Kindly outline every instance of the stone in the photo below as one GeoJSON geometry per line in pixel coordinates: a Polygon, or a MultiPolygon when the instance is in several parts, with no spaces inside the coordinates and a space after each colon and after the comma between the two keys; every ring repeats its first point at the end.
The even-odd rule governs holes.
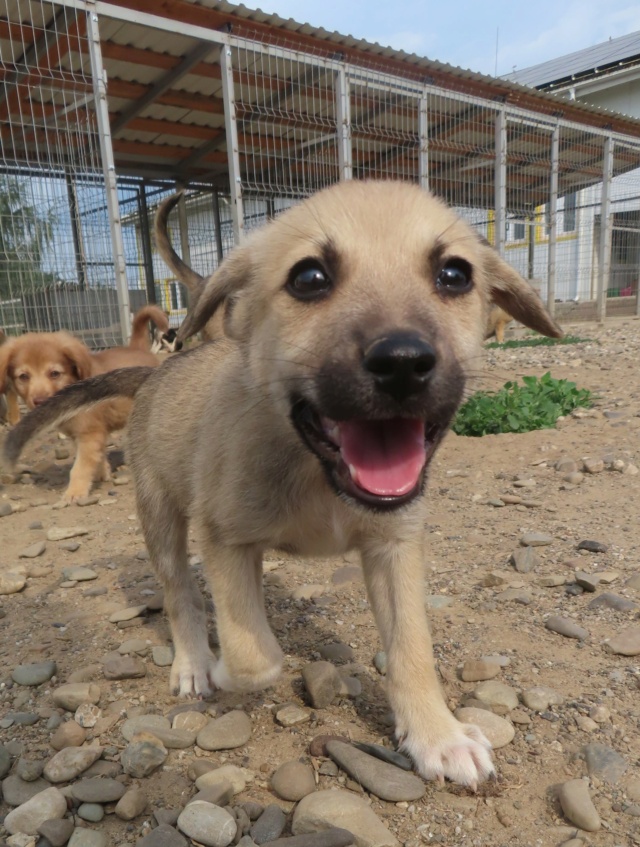
{"type": "Polygon", "coordinates": [[[576,715],[575,718],[575,722],[579,729],[585,732],[592,732],[598,729],[598,724],[590,718],[586,716],[582,715],[576,715]]]}
{"type": "Polygon", "coordinates": [[[126,788],[122,783],[115,779],[97,777],[81,779],[73,785],[71,791],[73,797],[80,802],[89,803],[111,803],[116,802],[125,794],[126,788]]]}
{"type": "Polygon", "coordinates": [[[73,712],[83,703],[88,702],[94,704],[99,702],[101,694],[100,688],[95,683],[68,683],[59,687],[53,691],[52,695],[54,703],[57,706],[73,712]]]}
{"type": "Polygon", "coordinates": [[[37,686],[51,679],[57,672],[56,661],[46,661],[44,662],[19,665],[12,671],[12,678],[15,683],[26,686],[37,686]]]}
{"type": "Polygon", "coordinates": [[[425,792],[425,783],[418,777],[368,754],[351,745],[337,740],[329,740],[326,745],[327,752],[340,767],[367,790],[382,799],[390,802],[409,801],[421,798],[425,792]]]}
{"type": "Polygon", "coordinates": [[[595,459],[588,457],[583,460],[582,464],[584,472],[590,474],[595,474],[600,473],[605,470],[605,465],[603,459],[595,459]]]}
{"type": "Polygon", "coordinates": [[[171,730],[171,723],[168,718],[160,715],[150,714],[143,714],[127,719],[123,724],[121,728],[121,732],[126,741],[131,741],[135,735],[141,732],[147,732],[160,738],[163,733],[171,730]]]}
{"type": "Polygon", "coordinates": [[[382,675],[386,675],[387,669],[387,659],[386,652],[382,651],[378,651],[375,655],[373,659],[373,664],[377,671],[382,675]]]}
{"type": "Polygon", "coordinates": [[[276,794],[284,800],[293,801],[298,801],[311,792],[315,791],[316,787],[313,768],[299,761],[290,761],[282,764],[276,769],[271,778],[271,787],[276,794]]]}
{"type": "Polygon", "coordinates": [[[193,840],[208,847],[227,847],[233,841],[237,831],[236,820],[225,810],[212,804],[199,801],[190,803],[181,813],[177,822],[178,829],[193,840]]]}
{"type": "Polygon", "coordinates": [[[0,595],[8,595],[20,592],[26,585],[26,571],[13,571],[9,570],[0,572],[0,595]]]}
{"type": "Polygon", "coordinates": [[[510,558],[510,562],[514,566],[516,571],[523,574],[528,573],[535,569],[540,563],[540,559],[533,546],[525,546],[513,552],[510,558]]]}
{"type": "Polygon", "coordinates": [[[197,778],[195,783],[198,790],[203,790],[211,786],[216,785],[222,782],[229,782],[232,786],[234,795],[240,793],[245,789],[247,782],[247,772],[243,769],[235,765],[225,764],[207,772],[197,778]]]}
{"type": "Polygon", "coordinates": [[[82,703],[76,710],[74,717],[74,721],[81,727],[86,729],[95,727],[102,716],[102,713],[100,709],[97,705],[89,703],[82,703]]]}
{"type": "Polygon", "coordinates": [[[15,774],[11,774],[4,779],[2,783],[2,793],[4,801],[7,805],[14,806],[20,806],[25,803],[38,794],[50,788],[50,784],[44,779],[40,778],[36,780],[27,782],[23,780],[15,774]]]}
{"type": "Polygon", "coordinates": [[[509,711],[517,707],[519,703],[518,695],[513,688],[494,679],[479,683],[474,689],[473,694],[474,697],[492,708],[496,707],[505,709],[509,711]]]}
{"type": "Polygon", "coordinates": [[[469,707],[463,707],[456,710],[455,715],[458,720],[464,723],[472,724],[480,728],[494,749],[505,746],[511,742],[515,735],[515,729],[512,723],[488,710],[469,707]]]}
{"type": "Polygon", "coordinates": [[[65,580],[70,580],[78,582],[87,581],[91,581],[97,578],[98,574],[93,570],[87,567],[79,566],[72,566],[74,567],[64,568],[62,573],[65,580]]]}
{"type": "Polygon", "coordinates": [[[79,817],[86,821],[96,823],[101,821],[104,816],[104,809],[100,804],[92,803],[82,803],[78,808],[77,813],[79,817]]]}
{"type": "Polygon", "coordinates": [[[341,689],[341,679],[335,666],[325,661],[319,661],[305,665],[302,669],[302,677],[313,708],[325,708],[331,704],[341,689]]]}
{"type": "Polygon", "coordinates": [[[413,769],[413,762],[407,757],[391,749],[378,744],[362,742],[352,742],[353,746],[365,753],[403,770],[410,771],[413,769]]]}
{"type": "Polygon", "coordinates": [[[611,714],[608,708],[602,704],[596,704],[589,710],[589,717],[597,723],[601,724],[606,723],[610,720],[611,714]]]}
{"type": "Polygon", "coordinates": [[[85,827],[76,827],[68,843],[68,847],[108,847],[109,842],[106,833],[100,830],[95,830],[85,827]]]}
{"type": "Polygon", "coordinates": [[[578,827],[589,832],[594,832],[600,829],[601,821],[590,796],[587,783],[581,779],[573,779],[561,785],[558,791],[558,798],[564,814],[566,818],[578,827]]]}
{"type": "Polygon", "coordinates": [[[195,711],[189,711],[178,714],[174,717],[171,728],[174,730],[181,730],[196,734],[209,722],[209,718],[203,713],[195,711]]]}
{"type": "Polygon", "coordinates": [[[399,847],[399,842],[378,817],[365,800],[348,791],[338,789],[318,791],[308,795],[299,802],[294,812],[291,828],[293,835],[318,832],[333,826],[343,828],[353,833],[357,847],[399,847]]]}
{"type": "Polygon", "coordinates": [[[227,780],[222,780],[203,789],[190,799],[189,802],[200,801],[211,803],[218,806],[224,807],[230,804],[234,795],[233,785],[227,780]]]}
{"type": "Polygon", "coordinates": [[[553,537],[543,533],[529,532],[531,533],[525,533],[520,539],[520,545],[523,547],[530,547],[547,546],[552,544],[554,540],[553,537]]]}
{"type": "Polygon", "coordinates": [[[38,828],[38,833],[46,839],[52,847],[64,847],[71,836],[74,828],[73,821],[67,818],[62,819],[52,819],[44,821],[38,828]]]}
{"type": "Polygon", "coordinates": [[[626,656],[635,656],[640,654],[640,628],[634,627],[623,631],[613,638],[608,641],[606,645],[608,650],[614,654],[626,656]]]}
{"type": "Polygon", "coordinates": [[[38,557],[44,553],[46,549],[46,541],[38,541],[33,543],[21,551],[18,555],[19,558],[33,559],[38,557]]]}
{"type": "Polygon", "coordinates": [[[188,847],[189,842],[172,826],[165,824],[161,824],[137,841],[135,847],[188,847]]]}
{"type": "Polygon", "coordinates": [[[341,642],[337,642],[321,646],[318,651],[322,659],[333,662],[349,662],[353,660],[354,656],[354,651],[349,645],[341,642]]]}
{"type": "Polygon", "coordinates": [[[154,664],[158,667],[168,667],[173,663],[174,655],[173,648],[168,646],[153,646],[151,651],[154,664]]]}
{"type": "Polygon", "coordinates": [[[293,589],[290,595],[292,600],[308,600],[320,597],[325,593],[326,586],[319,584],[304,584],[293,589]]]}
{"type": "Polygon", "coordinates": [[[563,698],[561,694],[553,689],[545,686],[536,686],[525,690],[522,694],[522,700],[525,706],[531,710],[541,712],[546,710],[551,706],[563,704],[563,698]]]}
{"type": "Polygon", "coordinates": [[[9,771],[11,767],[11,756],[8,750],[2,745],[0,745],[0,779],[3,779],[9,771]]]}
{"type": "Polygon", "coordinates": [[[603,592],[589,602],[588,608],[593,609],[606,608],[621,612],[626,612],[635,611],[639,608],[638,604],[630,600],[612,592],[603,592]]]}
{"type": "Polygon", "coordinates": [[[286,818],[285,814],[281,808],[275,804],[270,804],[263,811],[249,830],[249,834],[255,843],[259,845],[268,842],[270,843],[279,838],[284,829],[286,822],[286,818]]]}
{"type": "Polygon", "coordinates": [[[97,746],[89,747],[68,747],[56,753],[45,765],[43,773],[45,778],[53,783],[66,782],[73,780],[100,758],[102,754],[102,748],[97,746]]]}
{"type": "Polygon", "coordinates": [[[549,630],[568,638],[573,638],[582,641],[586,639],[589,635],[588,631],[582,628],[571,619],[560,616],[550,616],[545,623],[545,627],[549,630]]]}
{"type": "Polygon", "coordinates": [[[15,772],[21,779],[27,782],[32,782],[41,777],[44,765],[44,761],[20,758],[16,765],[15,772]]]}
{"type": "Polygon", "coordinates": [[[615,785],[627,771],[629,765],[622,756],[610,747],[600,743],[590,743],[582,748],[581,752],[584,757],[589,776],[597,778],[609,785],[615,785]]]}
{"type": "Polygon", "coordinates": [[[122,752],[121,757],[121,762],[124,772],[136,778],[142,778],[148,776],[165,762],[168,755],[167,749],[155,736],[148,733],[138,733],[122,752]]]}
{"type": "Polygon", "coordinates": [[[591,593],[595,592],[600,580],[599,574],[591,574],[581,571],[576,571],[574,576],[576,583],[586,591],[591,593]]]}
{"type": "Polygon", "coordinates": [[[141,678],[146,676],[147,670],[145,664],[139,659],[128,655],[126,656],[117,656],[109,657],[103,664],[103,670],[105,678],[109,680],[115,680],[141,678]]]}
{"type": "Polygon", "coordinates": [[[583,540],[578,543],[576,550],[583,550],[595,553],[606,553],[610,546],[597,540],[583,540]]]}
{"type": "Polygon", "coordinates": [[[148,801],[146,794],[140,788],[133,788],[125,792],[118,802],[115,808],[115,812],[116,816],[123,820],[127,821],[132,820],[143,813],[147,809],[148,801]]]}
{"type": "Polygon", "coordinates": [[[132,607],[128,607],[112,613],[109,618],[109,622],[116,623],[125,622],[136,618],[145,613],[147,609],[146,604],[132,607]]]}
{"type": "Polygon", "coordinates": [[[275,719],[281,726],[288,727],[299,725],[308,722],[311,717],[309,710],[292,703],[289,703],[277,708],[275,712],[275,719]]]}
{"type": "Polygon", "coordinates": [[[499,664],[486,660],[481,659],[477,660],[466,660],[461,671],[461,679],[466,682],[473,682],[489,680],[495,677],[500,673],[501,669],[499,664]]]}
{"type": "Polygon", "coordinates": [[[210,721],[197,733],[197,745],[202,749],[210,751],[233,749],[244,745],[250,740],[252,728],[250,719],[243,711],[234,710],[218,718],[210,721]]]}
{"type": "Polygon", "coordinates": [[[314,736],[309,745],[309,754],[314,757],[328,757],[328,752],[326,748],[326,744],[329,740],[336,739],[350,744],[350,740],[344,736],[325,734],[314,736]]]}
{"type": "Polygon", "coordinates": [[[46,820],[63,818],[67,811],[67,800],[60,790],[54,787],[50,787],[36,795],[10,812],[4,819],[4,826],[10,834],[23,833],[30,835],[38,835],[38,829],[46,820]]]}
{"type": "Polygon", "coordinates": [[[74,720],[60,724],[50,739],[50,743],[53,748],[58,751],[70,747],[81,747],[85,741],[87,736],[87,731],[74,720]]]}
{"type": "Polygon", "coordinates": [[[66,528],[58,527],[53,527],[47,531],[47,539],[51,541],[60,541],[86,535],[88,534],[89,530],[82,527],[70,527],[66,528]]]}
{"type": "Polygon", "coordinates": [[[348,847],[356,842],[353,834],[349,831],[345,829],[333,827],[321,831],[304,835],[283,838],[279,838],[269,841],[268,847],[348,847]]]}
{"type": "Polygon", "coordinates": [[[425,604],[428,610],[436,610],[445,608],[449,606],[454,602],[454,598],[446,595],[425,595],[425,604]]]}

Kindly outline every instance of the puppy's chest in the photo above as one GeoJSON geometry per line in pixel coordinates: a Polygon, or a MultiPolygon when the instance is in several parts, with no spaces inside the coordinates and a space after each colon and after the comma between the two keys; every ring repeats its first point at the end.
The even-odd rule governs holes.
{"type": "Polygon", "coordinates": [[[340,501],[333,502],[328,498],[312,498],[301,508],[272,524],[270,546],[290,554],[321,556],[339,555],[346,552],[356,546],[359,534],[353,520],[340,501]]]}

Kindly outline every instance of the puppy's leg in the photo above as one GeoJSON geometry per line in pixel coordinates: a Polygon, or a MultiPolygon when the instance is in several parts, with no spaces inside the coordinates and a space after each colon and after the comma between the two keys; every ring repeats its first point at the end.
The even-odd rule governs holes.
{"type": "Polygon", "coordinates": [[[171,692],[181,696],[202,697],[210,695],[215,687],[213,677],[216,660],[209,647],[204,604],[202,595],[191,573],[188,561],[187,530],[187,520],[175,503],[163,495],[159,487],[146,485],[144,479],[138,478],[136,486],[138,512],[148,550],[165,592],[165,608],[170,622],[175,654],[170,676],[171,692]]]}
{"type": "Polygon", "coordinates": [[[76,456],[70,475],[69,485],[62,499],[70,502],[88,496],[93,482],[102,470],[105,455],[107,435],[106,431],[99,430],[80,434],[77,439],[76,456]]]}
{"type": "Polygon", "coordinates": [[[388,660],[387,682],[389,699],[395,716],[397,734],[401,741],[401,748],[412,757],[420,774],[426,778],[448,779],[476,789],[477,784],[494,772],[489,743],[478,728],[458,722],[448,710],[437,678],[425,608],[424,589],[424,553],[422,541],[417,538],[400,541],[367,541],[362,548],[363,566],[366,585],[388,660]]]}
{"type": "Polygon", "coordinates": [[[18,396],[10,386],[6,393],[7,411],[7,422],[11,425],[17,425],[21,418],[18,400],[18,396]]]}
{"type": "Polygon", "coordinates": [[[282,652],[267,622],[264,606],[262,578],[262,551],[251,545],[229,547],[215,542],[209,534],[204,546],[206,572],[210,584],[216,611],[217,630],[221,649],[221,655],[213,677],[216,685],[225,690],[249,691],[264,688],[272,684],[280,674],[282,663],[282,652]]]}
{"type": "Polygon", "coordinates": [[[496,325],[495,333],[496,341],[501,344],[504,342],[504,339],[506,323],[503,321],[499,320],[496,325]]]}

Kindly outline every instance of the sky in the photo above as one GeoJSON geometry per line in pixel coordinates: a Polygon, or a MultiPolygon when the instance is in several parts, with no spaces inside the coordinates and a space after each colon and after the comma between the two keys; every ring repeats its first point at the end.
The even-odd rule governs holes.
{"type": "Polygon", "coordinates": [[[526,3],[521,0],[494,0],[488,3],[477,0],[252,0],[244,0],[245,5],[335,31],[490,75],[496,74],[496,36],[497,40],[497,75],[512,73],[514,66],[522,69],[640,29],[640,3],[623,0],[541,0],[526,3]]]}

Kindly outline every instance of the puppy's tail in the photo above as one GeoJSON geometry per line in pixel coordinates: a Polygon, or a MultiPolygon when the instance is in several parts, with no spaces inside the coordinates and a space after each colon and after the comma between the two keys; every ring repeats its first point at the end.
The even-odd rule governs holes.
{"type": "Polygon", "coordinates": [[[170,329],[168,317],[159,307],[149,304],[138,310],[133,319],[132,326],[132,332],[128,347],[140,351],[149,351],[150,347],[149,336],[147,329],[148,322],[152,320],[162,335],[166,335],[170,329]]]}
{"type": "Polygon", "coordinates": [[[155,240],[157,248],[165,262],[173,272],[180,282],[186,286],[191,296],[191,304],[195,305],[206,284],[206,278],[197,273],[184,262],[175,251],[171,243],[168,233],[168,219],[170,213],[180,200],[183,192],[178,192],[163,201],[157,211],[155,221],[155,240]]]}
{"type": "Polygon", "coordinates": [[[81,412],[89,409],[103,401],[116,398],[133,398],[140,387],[155,370],[155,367],[131,367],[111,371],[70,385],[55,394],[26,415],[7,437],[4,446],[4,458],[11,466],[15,464],[27,442],[42,431],[58,426],[81,412]]]}

